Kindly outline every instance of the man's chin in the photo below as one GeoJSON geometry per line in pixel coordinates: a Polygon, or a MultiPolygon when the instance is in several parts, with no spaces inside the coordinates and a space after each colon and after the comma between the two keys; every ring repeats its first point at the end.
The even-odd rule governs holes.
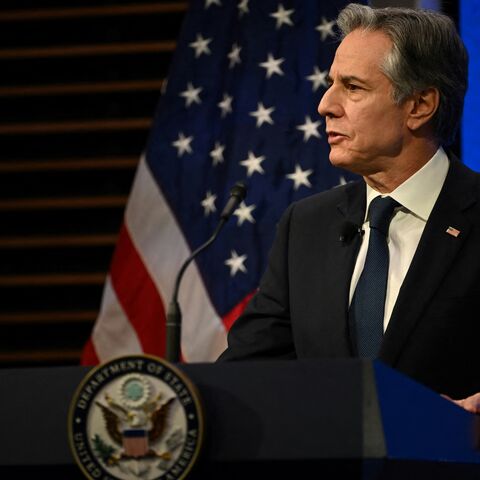
{"type": "Polygon", "coordinates": [[[333,150],[331,150],[329,157],[330,163],[335,167],[342,168],[348,170],[350,170],[352,163],[352,159],[347,156],[338,153],[333,150]]]}
{"type": "Polygon", "coordinates": [[[360,175],[363,175],[363,169],[360,167],[364,166],[356,159],[348,155],[342,155],[337,152],[331,151],[329,156],[329,160],[332,166],[343,169],[352,173],[360,175]]]}

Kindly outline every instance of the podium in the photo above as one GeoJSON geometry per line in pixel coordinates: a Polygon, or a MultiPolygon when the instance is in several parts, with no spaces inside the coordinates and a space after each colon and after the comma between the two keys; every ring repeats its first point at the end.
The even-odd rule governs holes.
{"type": "MultiPolygon", "coordinates": [[[[206,434],[202,455],[190,479],[298,479],[303,478],[394,479],[480,479],[480,418],[463,410],[434,392],[379,362],[346,359],[342,360],[300,360],[178,365],[198,387],[205,408],[206,434]]],[[[50,368],[0,370],[0,410],[2,417],[0,433],[0,478],[20,478],[79,479],[84,478],[72,458],[67,441],[67,413],[74,391],[89,369],[85,367],[58,367],[50,368]]]]}

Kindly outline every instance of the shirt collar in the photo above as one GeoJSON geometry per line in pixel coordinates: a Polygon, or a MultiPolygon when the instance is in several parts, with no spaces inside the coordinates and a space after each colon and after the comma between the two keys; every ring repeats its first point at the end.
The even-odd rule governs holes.
{"type": "MultiPolygon", "coordinates": [[[[412,213],[426,222],[440,193],[448,171],[449,165],[449,158],[441,146],[434,155],[424,166],[395,189],[389,195],[412,213]]],[[[367,202],[366,219],[370,203],[373,199],[382,194],[367,184],[366,189],[367,202]]]]}

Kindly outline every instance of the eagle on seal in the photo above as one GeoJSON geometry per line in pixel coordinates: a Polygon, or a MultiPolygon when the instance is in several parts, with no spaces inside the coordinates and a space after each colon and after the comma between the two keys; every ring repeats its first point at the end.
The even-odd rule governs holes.
{"type": "Polygon", "coordinates": [[[101,409],[106,428],[111,439],[118,445],[123,447],[124,451],[122,458],[154,456],[163,458],[167,460],[169,456],[168,452],[163,454],[157,454],[149,445],[159,440],[166,430],[167,422],[167,418],[175,398],[174,397],[157,407],[162,395],[161,394],[154,400],[137,409],[127,409],[117,403],[106,393],[105,398],[107,405],[97,402],[96,403],[101,409]]]}

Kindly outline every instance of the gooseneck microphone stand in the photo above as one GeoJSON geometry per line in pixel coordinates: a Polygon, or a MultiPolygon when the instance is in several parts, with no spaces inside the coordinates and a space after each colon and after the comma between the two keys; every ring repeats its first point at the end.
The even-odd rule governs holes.
{"type": "Polygon", "coordinates": [[[168,361],[174,363],[180,361],[181,329],[182,315],[178,299],[178,295],[181,281],[187,268],[194,258],[214,242],[223,227],[239,204],[246,197],[246,186],[241,182],[237,182],[232,188],[230,192],[230,197],[221,214],[219,222],[210,238],[203,244],[196,249],[185,261],[181,267],[177,275],[171,300],[168,307],[166,323],[166,357],[168,361]]]}

